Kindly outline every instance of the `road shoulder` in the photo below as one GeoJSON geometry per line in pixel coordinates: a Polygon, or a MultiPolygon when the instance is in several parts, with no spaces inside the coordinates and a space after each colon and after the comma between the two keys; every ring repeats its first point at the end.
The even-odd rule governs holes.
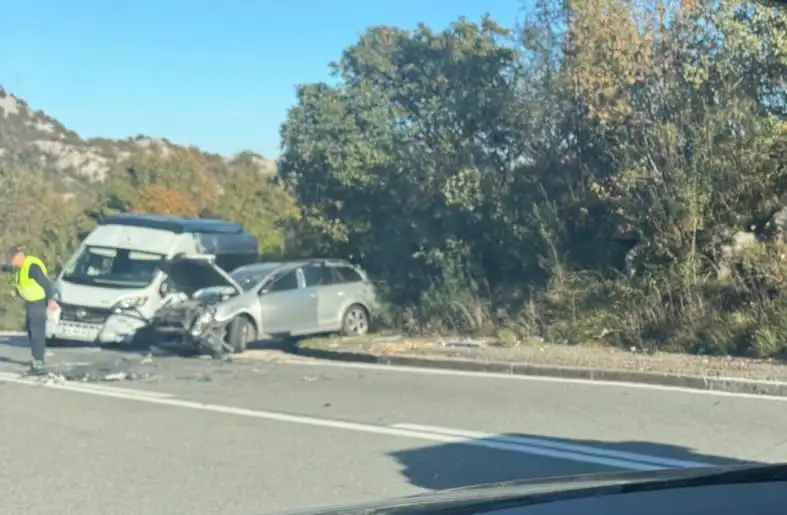
{"type": "Polygon", "coordinates": [[[303,340],[296,344],[295,351],[302,356],[329,360],[494,373],[602,381],[635,383],[749,394],[757,394],[787,397],[787,367],[777,361],[730,357],[697,356],[661,353],[647,354],[602,347],[550,345],[541,343],[504,347],[489,342],[445,339],[431,339],[379,336],[368,336],[355,338],[318,338],[303,340]]]}

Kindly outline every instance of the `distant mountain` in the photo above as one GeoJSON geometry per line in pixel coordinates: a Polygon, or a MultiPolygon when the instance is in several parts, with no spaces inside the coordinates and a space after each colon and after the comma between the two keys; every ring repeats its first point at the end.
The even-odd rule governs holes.
{"type": "MultiPolygon", "coordinates": [[[[7,166],[39,168],[46,172],[59,187],[65,190],[78,190],[102,181],[110,169],[123,160],[142,153],[164,152],[181,146],[164,139],[141,136],[121,140],[98,138],[84,139],[60,122],[40,110],[35,111],[21,98],[7,92],[0,85],[0,168],[7,166]]],[[[230,157],[204,153],[209,160],[229,166],[257,166],[261,174],[272,175],[276,173],[276,162],[255,153],[246,151],[230,157]]]]}

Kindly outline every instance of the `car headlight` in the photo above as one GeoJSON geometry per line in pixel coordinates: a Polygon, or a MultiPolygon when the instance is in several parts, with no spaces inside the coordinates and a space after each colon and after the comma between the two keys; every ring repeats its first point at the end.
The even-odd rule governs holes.
{"type": "Polygon", "coordinates": [[[199,315],[193,323],[191,331],[192,335],[197,336],[203,332],[208,326],[212,324],[215,319],[216,312],[216,308],[212,308],[205,311],[199,315]]]}
{"type": "Polygon", "coordinates": [[[132,309],[136,309],[143,306],[147,302],[148,298],[144,296],[139,297],[134,297],[126,298],[121,300],[115,305],[114,310],[115,312],[119,312],[132,309]]]}
{"type": "Polygon", "coordinates": [[[215,317],[216,312],[215,308],[206,311],[201,314],[197,319],[197,323],[204,324],[202,325],[212,322],[215,317]]]}

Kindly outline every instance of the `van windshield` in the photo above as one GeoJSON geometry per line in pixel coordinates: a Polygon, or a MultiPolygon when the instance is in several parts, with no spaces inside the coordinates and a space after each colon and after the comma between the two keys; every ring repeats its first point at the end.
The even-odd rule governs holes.
{"type": "Polygon", "coordinates": [[[155,277],[158,270],[158,265],[165,255],[134,250],[108,247],[86,246],[65,270],[62,277],[64,281],[80,284],[111,288],[141,288],[149,285],[155,277]]]}

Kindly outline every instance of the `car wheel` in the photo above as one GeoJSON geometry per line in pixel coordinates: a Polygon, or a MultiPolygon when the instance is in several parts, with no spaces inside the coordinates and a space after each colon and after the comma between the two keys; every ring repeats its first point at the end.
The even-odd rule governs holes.
{"type": "Polygon", "coordinates": [[[358,304],[352,304],[346,311],[342,320],[342,332],[345,336],[362,335],[368,333],[370,324],[369,315],[366,309],[362,306],[358,304]]]}
{"type": "Polygon", "coordinates": [[[229,333],[229,342],[235,353],[240,353],[244,351],[249,343],[255,341],[257,338],[256,329],[254,325],[249,319],[244,316],[238,316],[232,321],[229,333]]]}
{"type": "Polygon", "coordinates": [[[137,330],[129,342],[128,342],[123,345],[131,350],[138,350],[149,349],[155,342],[155,332],[153,328],[149,326],[144,326],[137,330]]]}

